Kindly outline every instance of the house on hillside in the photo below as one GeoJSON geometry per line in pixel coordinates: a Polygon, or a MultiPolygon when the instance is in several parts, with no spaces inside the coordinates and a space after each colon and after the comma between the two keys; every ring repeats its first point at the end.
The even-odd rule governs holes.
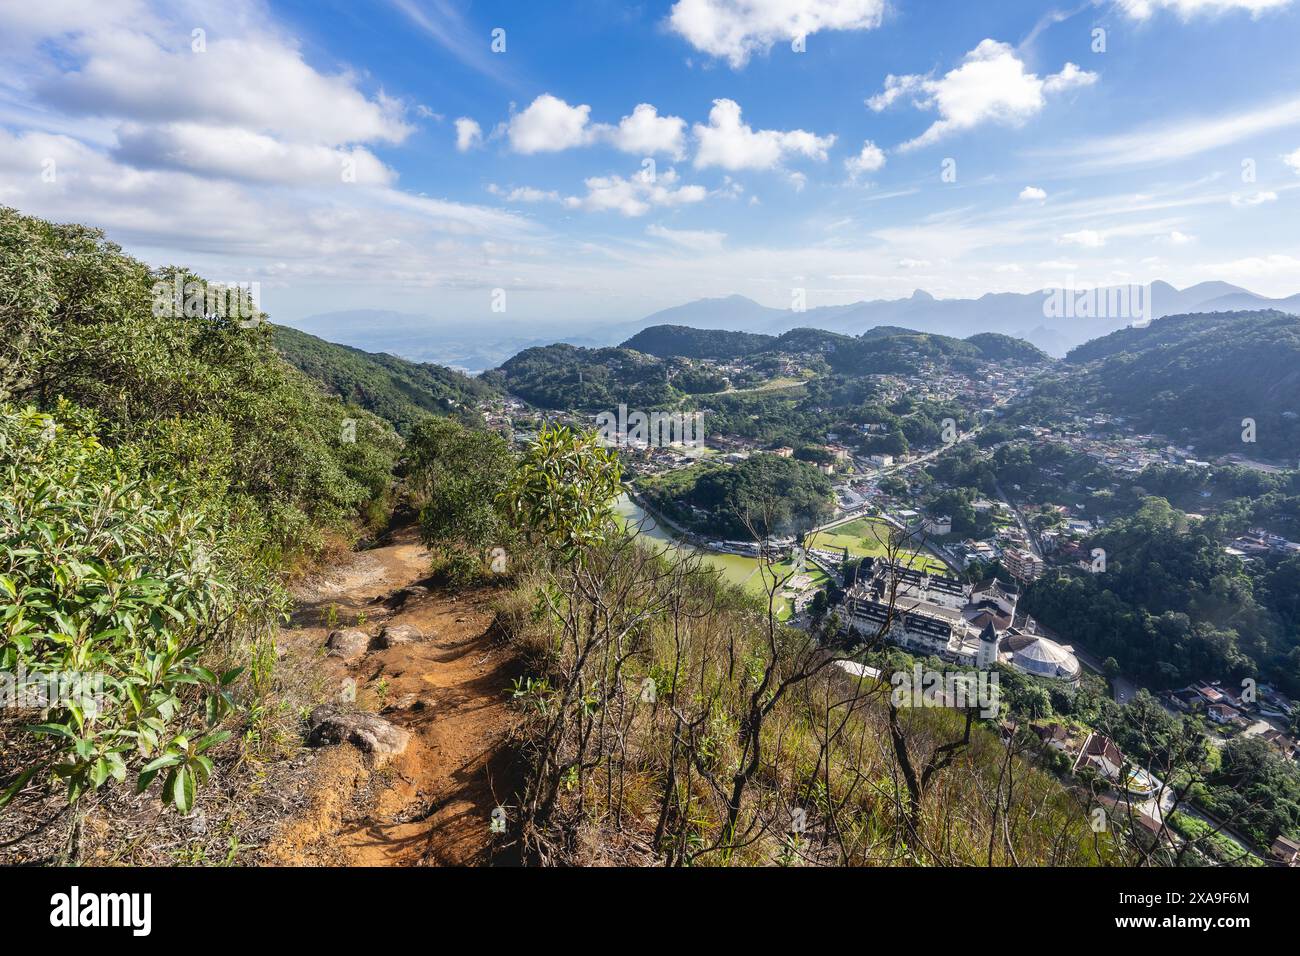
{"type": "Polygon", "coordinates": [[[1270,849],[1270,858],[1281,865],[1289,867],[1300,867],[1300,842],[1285,836],[1279,835],[1274,841],[1270,849]]]}

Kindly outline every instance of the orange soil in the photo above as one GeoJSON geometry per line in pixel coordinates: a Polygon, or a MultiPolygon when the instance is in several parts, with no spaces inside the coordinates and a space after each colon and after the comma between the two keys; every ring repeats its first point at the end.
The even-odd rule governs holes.
{"type": "Polygon", "coordinates": [[[519,670],[512,653],[493,639],[490,588],[452,594],[425,581],[431,559],[409,527],[394,534],[389,544],[358,553],[313,579],[299,594],[293,626],[281,632],[280,642],[287,655],[281,666],[321,657],[329,631],[323,624],[332,604],[343,628],[365,615],[361,628],[373,637],[387,624],[414,624],[425,635],[422,641],[369,652],[349,664],[332,657],[323,662],[340,691],[349,677],[356,681],[356,704],[410,731],[413,739],[403,754],[380,762],[347,744],[332,747],[318,759],[306,811],[289,821],[265,852],[265,862],[283,865],[467,865],[501,861],[490,830],[492,810],[510,803],[516,788],[508,742],[515,719],[504,693],[519,670]],[[430,592],[403,597],[401,589],[421,582],[430,592]]]}

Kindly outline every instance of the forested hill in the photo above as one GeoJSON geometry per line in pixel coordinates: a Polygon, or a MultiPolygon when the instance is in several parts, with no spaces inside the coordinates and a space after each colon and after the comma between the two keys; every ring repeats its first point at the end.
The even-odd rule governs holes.
{"type": "Polygon", "coordinates": [[[620,348],[631,349],[662,358],[679,357],[702,359],[728,360],[760,350],[776,340],[774,336],[745,332],[694,328],[676,325],[660,325],[644,329],[621,344],[620,348]]]}
{"type": "Polygon", "coordinates": [[[812,328],[797,328],[778,337],[676,326],[657,326],[639,333],[619,347],[594,349],[564,344],[528,348],[481,378],[485,385],[512,393],[540,408],[569,410],[616,407],[620,402],[647,408],[675,403],[684,397],[758,387],[788,375],[794,365],[806,380],[829,374],[847,379],[870,374],[916,374],[929,367],[950,368],[973,373],[987,365],[1011,362],[1022,365],[1052,362],[1050,357],[1025,341],[998,334],[977,335],[968,340],[896,329],[875,329],[856,337],[812,328]],[[711,361],[743,364],[746,369],[723,372],[706,364],[711,361]]]}
{"type": "Polygon", "coordinates": [[[1154,321],[1148,327],[1122,329],[1070,351],[1065,361],[1073,368],[1062,385],[1092,407],[1131,418],[1138,427],[1164,434],[1207,453],[1240,452],[1248,456],[1293,461],[1300,448],[1300,317],[1270,310],[1250,312],[1210,313],[1172,316],[1154,321]],[[1255,444],[1243,441],[1243,419],[1254,420],[1255,444]]]}
{"type": "Polygon", "coordinates": [[[1051,356],[1036,346],[1026,340],[998,333],[987,332],[969,336],[964,341],[978,348],[985,359],[989,361],[1011,361],[1032,364],[1046,363],[1052,361],[1051,356]]]}
{"type": "Polygon", "coordinates": [[[1004,336],[980,337],[985,342],[958,339],[943,335],[902,331],[885,335],[869,333],[840,345],[826,358],[833,370],[847,374],[916,373],[927,363],[944,366],[950,365],[971,372],[978,363],[1003,361],[1013,357],[1020,361],[1051,361],[1048,356],[1027,343],[1004,336]],[[1017,343],[1021,348],[1013,350],[1007,343],[1017,343]]]}
{"type": "Polygon", "coordinates": [[[416,421],[428,414],[473,416],[476,403],[497,393],[489,383],[439,365],[413,362],[385,353],[372,353],[327,341],[289,327],[275,325],[273,342],[280,354],[295,367],[324,385],[327,391],[373,413],[391,423],[400,433],[407,434],[416,421]]]}
{"type": "MultiPolygon", "coordinates": [[[[662,359],[628,348],[591,349],[565,344],[527,348],[499,367],[484,374],[483,379],[487,384],[504,389],[538,407],[548,409],[612,408],[623,402],[639,407],[654,407],[673,400],[678,394],[668,383],[668,366],[662,359]]],[[[714,383],[719,388],[726,386],[722,383],[714,383]]]]}
{"type": "Polygon", "coordinates": [[[996,362],[1015,361],[1035,364],[1050,361],[1050,356],[1024,340],[996,333],[980,333],[963,340],[891,326],[876,327],[856,336],[809,327],[793,329],[777,336],[746,332],[695,328],[675,325],[659,325],[642,330],[619,346],[661,358],[685,358],[731,361],[766,353],[790,355],[815,353],[840,355],[830,363],[840,371],[905,371],[914,369],[916,360],[924,357],[944,361],[961,358],[996,362]],[[862,369],[853,368],[855,363],[866,365],[862,369]]]}

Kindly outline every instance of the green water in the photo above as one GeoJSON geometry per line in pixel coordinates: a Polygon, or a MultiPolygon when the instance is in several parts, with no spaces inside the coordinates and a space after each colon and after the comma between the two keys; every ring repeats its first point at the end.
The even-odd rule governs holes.
{"type": "Polygon", "coordinates": [[[704,551],[673,537],[670,532],[658,525],[654,518],[626,495],[621,494],[615,504],[615,510],[629,526],[640,524],[642,541],[648,539],[680,552],[701,555],[706,563],[721,570],[725,579],[733,583],[746,585],[758,569],[758,559],[740,555],[726,554],[704,551]]]}
{"type": "MultiPolygon", "coordinates": [[[[616,501],[615,510],[629,526],[640,523],[642,541],[648,540],[682,553],[700,555],[703,563],[720,571],[723,579],[760,596],[765,593],[763,578],[758,572],[759,564],[757,558],[702,550],[675,538],[668,531],[657,524],[654,518],[623,493],[616,501]]],[[[788,602],[779,599],[780,608],[778,616],[784,620],[793,612],[788,602]]],[[[824,580],[824,575],[811,565],[808,570],[816,582],[824,580]]],[[[790,571],[789,563],[780,563],[774,567],[778,575],[790,571]]]]}

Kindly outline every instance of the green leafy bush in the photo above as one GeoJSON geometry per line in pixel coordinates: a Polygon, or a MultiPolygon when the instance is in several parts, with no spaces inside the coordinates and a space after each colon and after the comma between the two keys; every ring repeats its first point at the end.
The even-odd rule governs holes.
{"type": "Polygon", "coordinates": [[[195,790],[213,770],[208,751],[228,735],[216,728],[235,705],[231,689],[240,669],[215,674],[200,662],[218,656],[239,637],[269,626],[283,598],[273,583],[236,559],[240,551],[206,512],[187,505],[174,482],[138,473],[131,461],[94,437],[94,417],[63,405],[59,417],[0,406],[0,672],[10,675],[9,690],[41,716],[25,729],[45,741],[42,758],[26,767],[0,797],[6,803],[37,774],[51,773],[64,783],[70,802],[112,780],[122,783],[132,772],[141,791],[162,773],[164,799],[183,812],[192,807],[195,790]]]}
{"type": "Polygon", "coordinates": [[[228,300],[229,291],[179,269],[155,270],[128,256],[96,230],[76,225],[55,225],[0,206],[0,287],[7,291],[0,305],[0,399],[49,411],[61,397],[96,413],[98,434],[105,444],[130,450],[143,470],[171,477],[204,506],[219,502],[240,513],[247,535],[265,538],[270,551],[286,554],[314,547],[321,528],[349,520],[367,503],[386,494],[400,442],[391,427],[362,410],[349,408],[284,361],[275,349],[270,325],[207,305],[228,300]],[[193,309],[172,309],[171,291],[178,281],[193,309]]]}

